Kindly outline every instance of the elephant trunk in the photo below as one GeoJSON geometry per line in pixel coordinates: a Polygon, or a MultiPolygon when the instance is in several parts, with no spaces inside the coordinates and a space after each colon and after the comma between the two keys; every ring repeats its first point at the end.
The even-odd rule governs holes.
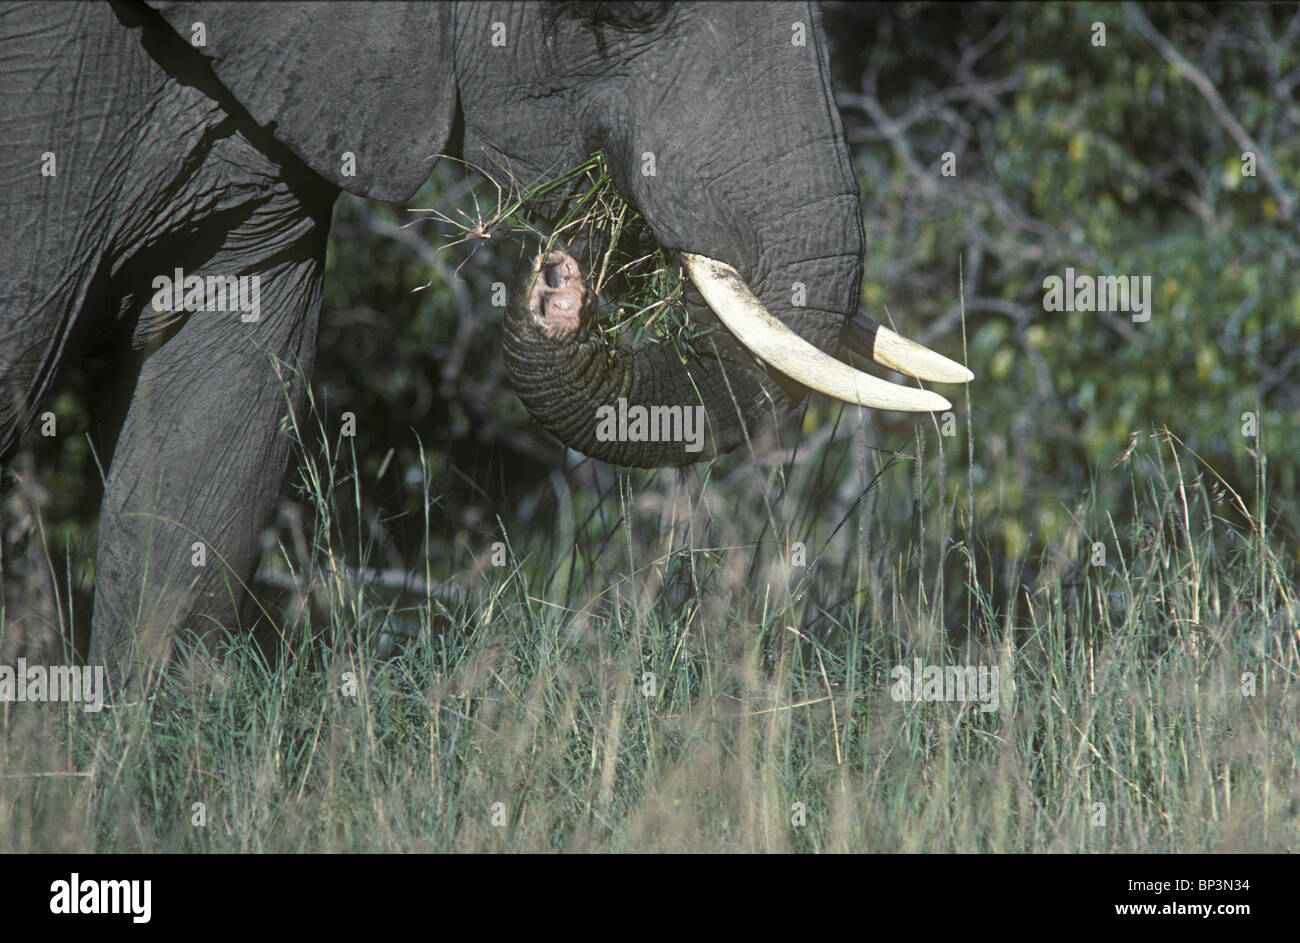
{"type": "MultiPolygon", "coordinates": [[[[753,422],[763,410],[761,370],[731,338],[716,332],[696,342],[707,356],[686,359],[670,342],[656,342],[632,350],[610,346],[592,326],[597,298],[583,279],[578,261],[562,251],[538,256],[524,274],[505,316],[503,343],[506,364],[519,397],[531,414],[566,446],[608,463],[639,467],[682,466],[715,456],[736,447],[742,440],[742,426],[753,422]]],[[[687,301],[694,317],[704,305],[687,301]]]]}

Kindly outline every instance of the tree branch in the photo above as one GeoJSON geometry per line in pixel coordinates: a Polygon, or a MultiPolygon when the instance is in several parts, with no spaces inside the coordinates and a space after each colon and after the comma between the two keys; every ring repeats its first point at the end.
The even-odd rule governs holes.
{"type": "Polygon", "coordinates": [[[1254,152],[1262,178],[1279,202],[1279,215],[1290,221],[1296,205],[1296,196],[1287,188],[1270,156],[1238,122],[1210,79],[1193,64],[1183,57],[1153,25],[1135,3],[1129,2],[1124,5],[1141,32],[1149,39],[1174,70],[1190,81],[1206,100],[1215,116],[1232,137],[1241,150],[1254,152]]]}

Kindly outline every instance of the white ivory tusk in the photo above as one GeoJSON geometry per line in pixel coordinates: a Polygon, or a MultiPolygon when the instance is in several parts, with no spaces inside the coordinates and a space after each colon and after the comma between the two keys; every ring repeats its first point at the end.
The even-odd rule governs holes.
{"type": "Polygon", "coordinates": [[[683,253],[682,258],[688,274],[713,312],[748,350],[775,369],[804,385],[841,400],[870,408],[920,412],[949,410],[951,406],[948,400],[933,392],[894,384],[859,371],[813,346],[766,310],[733,267],[704,256],[683,253]]]}
{"type": "Polygon", "coordinates": [[[973,379],[973,375],[968,368],[885,327],[878,325],[872,355],[876,362],[896,371],[923,380],[948,383],[966,383],[973,379]]]}

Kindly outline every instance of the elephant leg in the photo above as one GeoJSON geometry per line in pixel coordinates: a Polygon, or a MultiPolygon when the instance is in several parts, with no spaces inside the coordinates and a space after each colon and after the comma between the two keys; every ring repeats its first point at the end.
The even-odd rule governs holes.
{"type": "MultiPolygon", "coordinates": [[[[330,200],[310,213],[289,189],[281,189],[229,230],[216,253],[184,270],[185,276],[259,275],[260,318],[244,323],[238,311],[193,311],[143,360],[106,480],[101,512],[90,662],[105,664],[116,683],[171,660],[177,635],[186,632],[209,644],[237,626],[240,604],[258,558],[260,533],[270,520],[293,445],[280,423],[289,408],[301,410],[314,357],[330,200]]],[[[172,275],[165,264],[155,274],[172,275]]],[[[152,298],[146,289],[135,297],[152,298]]]]}

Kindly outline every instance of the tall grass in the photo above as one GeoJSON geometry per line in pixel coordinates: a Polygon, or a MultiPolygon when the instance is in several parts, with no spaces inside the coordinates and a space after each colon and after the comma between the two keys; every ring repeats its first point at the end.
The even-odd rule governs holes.
{"type": "MultiPolygon", "coordinates": [[[[0,704],[0,851],[1090,851],[1294,850],[1300,821],[1297,596],[1293,564],[1272,527],[1267,496],[1231,493],[1167,430],[1137,438],[1123,462],[1093,472],[1127,484],[1128,515],[1098,503],[1097,488],[1071,498],[1073,526],[1028,558],[998,560],[980,539],[984,524],[947,452],[977,448],[969,428],[950,438],[922,426],[898,448],[871,448],[867,416],[847,408],[792,447],[757,441],[745,453],[684,472],[622,473],[587,461],[555,475],[536,509],[500,520],[500,544],[460,552],[430,540],[418,592],[395,592],[366,578],[367,546],[344,546],[336,518],[359,512],[364,486],[349,448],[309,416],[289,427],[302,449],[301,485],[316,518],[276,551],[292,597],[267,608],[284,643],[267,653],[240,636],[203,680],[176,679],[94,715],[75,705],[0,704]],[[977,664],[1001,669],[1000,703],[894,701],[890,669],[918,658],[930,665],[977,664]]],[[[8,604],[0,633],[17,624],[8,604]]]]}

